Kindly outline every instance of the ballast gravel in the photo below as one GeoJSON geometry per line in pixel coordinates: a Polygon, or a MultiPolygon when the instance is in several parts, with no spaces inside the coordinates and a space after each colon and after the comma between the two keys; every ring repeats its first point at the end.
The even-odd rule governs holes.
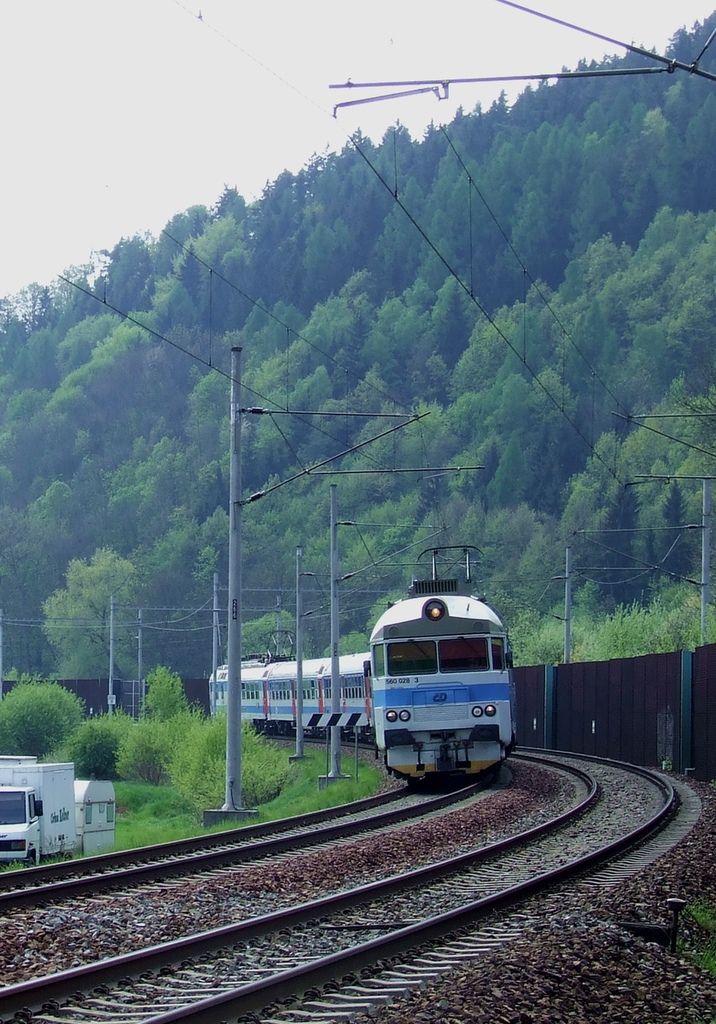
{"type": "Polygon", "coordinates": [[[271,912],[439,860],[487,844],[543,821],[573,801],[572,787],[552,772],[513,764],[514,781],[508,788],[484,795],[473,804],[390,830],[299,854],[288,854],[218,871],[65,902],[55,906],[12,912],[0,918],[0,978],[5,986],[271,912]]]}
{"type": "MultiPolygon", "coordinates": [[[[687,912],[682,915],[677,952],[642,938],[623,927],[623,921],[668,924],[671,918],[665,902],[670,896],[684,899],[690,904],[716,904],[716,788],[692,782],[702,801],[702,814],[695,828],[671,852],[612,890],[585,893],[579,904],[570,896],[568,909],[554,913],[520,939],[454,971],[435,984],[380,1010],[380,1024],[613,1024],[712,1024],[716,1019],[716,977],[697,963],[696,951],[708,938],[687,912]]],[[[355,1024],[366,1024],[370,1017],[358,1015],[355,1024]]],[[[716,957],[716,941],[711,956],[716,957]]]]}
{"type": "MultiPolygon", "coordinates": [[[[716,1018],[716,979],[693,961],[693,950],[703,935],[685,914],[676,955],[623,929],[621,920],[668,923],[666,899],[672,896],[716,906],[716,789],[691,782],[703,802],[699,823],[676,848],[634,877],[607,891],[586,890],[563,901],[553,899],[540,922],[526,929],[521,938],[455,970],[434,985],[379,1010],[380,1024],[659,1024],[711,1024],[716,1018]]],[[[385,834],[299,855],[241,866],[228,873],[197,876],[42,909],[10,913],[1,919],[0,974],[4,986],[249,917],[449,856],[536,824],[569,802],[572,793],[552,773],[515,763],[513,785],[473,805],[385,834]]]]}

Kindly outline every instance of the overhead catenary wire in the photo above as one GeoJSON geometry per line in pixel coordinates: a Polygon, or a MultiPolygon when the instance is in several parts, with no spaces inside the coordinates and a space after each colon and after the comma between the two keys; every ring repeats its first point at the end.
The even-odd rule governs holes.
{"type": "Polygon", "coordinates": [[[345,82],[330,84],[330,89],[398,89],[402,90],[340,102],[333,106],[334,119],[339,109],[433,92],[439,101],[447,99],[452,85],[506,83],[613,77],[623,77],[673,73],[680,70],[716,82],[716,75],[701,68],[699,62],[716,36],[716,29],[712,32],[694,61],[687,63],[585,28],[509,0],[496,0],[501,4],[550,22],[606,42],[635,54],[656,61],[656,65],[640,67],[584,68],[574,71],[546,72],[512,75],[469,76],[465,77],[447,76],[436,78],[355,82],[349,79],[345,82]]]}
{"type": "MultiPolygon", "coordinates": [[[[410,211],[399,197],[393,196],[394,201],[426,243],[434,254],[470,300],[479,310],[496,333],[525,368],[537,386],[555,407],[585,444],[594,456],[619,483],[623,482],[580,428],[564,409],[558,398],[554,396],[528,362],[522,358],[518,350],[480,300],[470,293],[470,287],[463,279],[427,232],[410,211]]],[[[354,133],[351,138],[354,146],[369,168],[392,196],[391,188],[369,157],[354,133]]]]}
{"type": "MultiPolygon", "coordinates": [[[[443,125],[441,130],[467,178],[471,194],[473,189],[491,218],[523,273],[523,280],[529,279],[530,284],[559,328],[563,336],[584,362],[591,372],[597,378],[607,394],[614,399],[618,406],[624,408],[623,404],[600,376],[581,348],[576,344],[569,330],[540,286],[537,280],[526,265],[498,218],[448,133],[447,128],[443,125]]],[[[523,351],[522,362],[526,362],[526,346],[523,341],[523,351]]],[[[523,304],[526,315],[526,293],[523,288],[523,304]]]]}
{"type": "MultiPolygon", "coordinates": [[[[62,275],[58,275],[65,283],[106,306],[112,312],[145,331],[157,340],[165,342],[202,365],[207,369],[231,380],[231,374],[218,367],[139,319],[129,312],[122,310],[77,282],[71,280],[62,275]]],[[[248,503],[276,489],[303,476],[310,475],[312,468],[307,468],[284,481],[261,492],[257,492],[245,501],[248,503]]],[[[360,443],[318,464],[322,466],[352,452],[363,448],[384,435],[380,434],[375,437],[360,443]]],[[[280,411],[281,405],[243,382],[241,388],[264,401],[277,406],[280,411]]],[[[308,422],[311,428],[336,441],[340,440],[312,422],[308,422]]],[[[398,426],[404,426],[429,414],[425,413],[410,415],[406,413],[409,418],[398,426]]],[[[305,420],[308,414],[294,414],[305,420]]],[[[381,417],[382,413],[376,413],[375,417],[381,417]]],[[[370,461],[376,462],[368,455],[370,461]]]]}
{"type": "MultiPolygon", "coordinates": [[[[317,353],[340,369],[351,375],[363,383],[365,379],[324,349],[317,345],[308,337],[292,328],[263,303],[249,294],[214,268],[189,246],[177,239],[165,228],[162,232],[166,236],[189,256],[213,273],[224,283],[259,310],[270,319],[287,331],[293,333],[298,340],[302,341],[317,353]]],[[[395,395],[387,392],[380,388],[371,381],[367,381],[367,386],[377,394],[397,406],[404,404],[397,400],[395,395]]],[[[298,412],[289,410],[287,405],[286,411],[298,412]]]]}
{"type": "MultiPolygon", "coordinates": [[[[559,79],[570,77],[590,77],[657,73],[666,71],[683,70],[716,81],[716,76],[699,68],[699,62],[716,36],[716,29],[711,34],[694,61],[689,64],[670,58],[664,57],[652,51],[585,28],[509,0],[496,0],[504,5],[606,42],[628,51],[656,61],[661,67],[595,69],[587,71],[549,73],[533,75],[476,77],[465,78],[445,77],[429,79],[415,79],[396,83],[380,82],[355,83],[349,80],[345,83],[331,85],[330,88],[382,87],[386,85],[396,85],[412,87],[420,87],[420,91],[433,91],[441,98],[446,98],[450,84],[487,81],[521,81],[559,79]]],[[[216,34],[296,92],[301,93],[293,85],[241,47],[223,33],[212,27],[216,34]]],[[[610,467],[573,423],[571,424],[599,460],[603,463],[612,476],[618,479],[615,462],[614,468],[610,467]]],[[[379,174],[379,179],[398,202],[397,166],[394,166],[394,186],[392,190],[379,174]]],[[[175,0],[176,4],[193,16],[193,12],[180,0],[175,0]]],[[[467,290],[474,302],[472,280],[467,290]]],[[[355,134],[349,138],[351,142],[357,149],[355,134]]],[[[564,415],[564,409],[557,403],[557,407],[564,415]]],[[[356,101],[350,101],[346,105],[355,105],[356,101]]],[[[365,154],[359,149],[359,151],[365,160],[365,154]]],[[[303,97],[313,104],[309,97],[303,97]]],[[[435,253],[442,259],[441,254],[435,253]]]]}
{"type": "MultiPolygon", "coordinates": [[[[669,434],[645,423],[639,422],[635,424],[646,430],[656,434],[664,438],[675,442],[684,446],[689,449],[705,455],[710,458],[716,458],[716,453],[669,434]]],[[[636,422],[637,417],[614,412],[613,415],[630,422],[636,422]]]]}
{"type": "MultiPolygon", "coordinates": [[[[209,345],[209,356],[208,365],[211,366],[212,362],[212,350],[211,327],[211,314],[210,316],[210,323],[209,328],[210,332],[209,345]]],[[[214,272],[212,268],[209,268],[210,297],[211,302],[211,296],[213,277],[214,272]]],[[[182,351],[188,352],[186,354],[191,354],[185,349],[179,345],[174,345],[174,347],[178,348],[182,351]]],[[[144,330],[149,329],[143,324],[139,324],[144,330]]],[[[167,338],[162,339],[170,342],[170,344],[173,344],[172,340],[167,338]]],[[[396,177],[396,186],[395,190],[397,195],[397,174],[396,177]]],[[[470,289],[472,292],[472,279],[470,285],[470,289]]],[[[511,6],[519,6],[514,4],[511,6]]],[[[287,440],[285,436],[283,440],[287,440]]],[[[129,316],[128,319],[132,319],[129,316]]],[[[298,454],[294,452],[294,455],[298,454]]],[[[704,47],[705,52],[706,47],[704,47]]],[[[708,46],[708,43],[705,45],[708,46]]]]}

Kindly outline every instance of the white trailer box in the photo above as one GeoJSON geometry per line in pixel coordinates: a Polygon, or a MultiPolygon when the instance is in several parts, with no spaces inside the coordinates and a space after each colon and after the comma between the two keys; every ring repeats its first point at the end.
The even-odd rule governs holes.
{"type": "Polygon", "coordinates": [[[23,860],[37,864],[41,857],[75,853],[77,845],[74,804],[74,765],[70,763],[38,763],[36,758],[2,756],[0,760],[0,862],[23,860]]]}
{"type": "Polygon", "coordinates": [[[97,780],[76,780],[74,784],[77,842],[84,853],[91,854],[114,848],[115,840],[115,813],[116,805],[114,788],[112,782],[97,780]]]}

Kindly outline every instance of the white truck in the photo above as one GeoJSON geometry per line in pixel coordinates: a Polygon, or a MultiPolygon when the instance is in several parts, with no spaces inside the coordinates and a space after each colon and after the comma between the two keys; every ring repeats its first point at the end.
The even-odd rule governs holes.
{"type": "Polygon", "coordinates": [[[29,756],[0,756],[0,863],[22,860],[37,865],[41,858],[60,854],[72,855],[78,851],[75,811],[74,763],[38,763],[37,758],[29,756]]]}

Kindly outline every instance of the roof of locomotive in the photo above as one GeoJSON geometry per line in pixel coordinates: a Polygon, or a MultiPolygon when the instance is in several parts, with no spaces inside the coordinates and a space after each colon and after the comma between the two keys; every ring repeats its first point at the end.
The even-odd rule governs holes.
{"type": "Polygon", "coordinates": [[[391,639],[472,634],[505,634],[506,628],[496,611],[482,599],[470,594],[464,586],[459,593],[423,594],[396,602],[376,622],[371,635],[371,643],[391,639]],[[439,600],[445,607],[445,616],[437,620],[426,618],[425,605],[439,600]]]}

